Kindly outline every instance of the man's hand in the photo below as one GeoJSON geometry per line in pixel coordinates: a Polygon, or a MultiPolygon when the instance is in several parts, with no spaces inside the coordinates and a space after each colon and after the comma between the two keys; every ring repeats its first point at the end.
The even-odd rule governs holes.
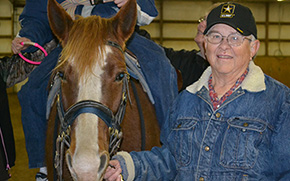
{"type": "Polygon", "coordinates": [[[121,181],[122,179],[122,175],[121,177],[122,170],[120,164],[118,160],[111,160],[110,162],[109,160],[109,165],[107,169],[106,170],[104,177],[105,180],[108,181],[121,181]]]}
{"type": "Polygon", "coordinates": [[[21,45],[21,42],[31,42],[31,40],[27,38],[23,37],[16,37],[12,42],[11,48],[14,54],[16,54],[20,53],[20,51],[24,50],[30,45],[21,45]]]}
{"type": "Polygon", "coordinates": [[[114,0],[114,2],[119,8],[123,6],[128,0],[114,0]]]}

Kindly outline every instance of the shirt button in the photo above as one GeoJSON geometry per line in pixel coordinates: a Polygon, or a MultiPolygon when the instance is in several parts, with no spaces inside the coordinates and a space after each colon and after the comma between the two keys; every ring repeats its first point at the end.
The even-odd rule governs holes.
{"type": "Polygon", "coordinates": [[[216,113],[216,117],[218,118],[222,115],[220,113],[216,113]]]}
{"type": "Polygon", "coordinates": [[[200,176],[199,181],[204,181],[205,180],[202,176],[201,178],[200,176]]]}
{"type": "Polygon", "coordinates": [[[211,113],[208,113],[208,116],[211,116],[211,113]]]}
{"type": "Polygon", "coordinates": [[[210,149],[209,145],[208,147],[207,145],[204,149],[206,150],[204,151],[209,151],[210,149]]]}

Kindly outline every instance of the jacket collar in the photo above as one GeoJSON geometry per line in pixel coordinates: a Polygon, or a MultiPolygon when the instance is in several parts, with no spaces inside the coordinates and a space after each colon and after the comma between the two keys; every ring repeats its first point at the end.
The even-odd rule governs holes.
{"type": "MultiPolygon", "coordinates": [[[[266,90],[265,77],[263,72],[260,67],[256,66],[253,61],[250,61],[249,66],[249,70],[248,74],[245,78],[241,85],[241,88],[250,92],[259,92],[265,90],[266,90]]],[[[186,88],[186,90],[194,94],[198,91],[203,87],[204,87],[208,90],[209,90],[208,85],[208,81],[210,74],[211,76],[212,71],[211,67],[208,67],[204,72],[198,81],[191,85],[186,88]]]]}

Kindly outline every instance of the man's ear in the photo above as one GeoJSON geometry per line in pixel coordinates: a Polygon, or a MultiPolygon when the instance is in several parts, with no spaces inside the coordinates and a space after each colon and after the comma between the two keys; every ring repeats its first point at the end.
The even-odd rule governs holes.
{"type": "Polygon", "coordinates": [[[250,49],[251,53],[251,57],[254,57],[257,53],[259,49],[260,45],[260,41],[258,40],[254,40],[256,41],[251,42],[250,46],[252,47],[250,49]]]}

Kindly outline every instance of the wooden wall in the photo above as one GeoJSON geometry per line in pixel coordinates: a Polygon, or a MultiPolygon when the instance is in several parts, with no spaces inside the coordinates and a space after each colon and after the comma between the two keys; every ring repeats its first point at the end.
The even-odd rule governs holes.
{"type": "MultiPolygon", "coordinates": [[[[251,8],[257,22],[258,32],[258,37],[262,43],[255,62],[262,67],[265,72],[290,87],[290,31],[290,2],[282,2],[268,3],[262,2],[250,3],[240,0],[239,2],[251,8]]],[[[157,8],[159,12],[159,16],[155,19],[151,25],[142,27],[148,31],[156,42],[164,46],[173,48],[177,50],[184,49],[190,50],[198,48],[194,41],[194,37],[196,33],[196,28],[198,24],[198,19],[207,13],[213,3],[219,0],[212,1],[184,0],[155,0],[157,8]]],[[[14,7],[9,0],[0,0],[0,57],[6,55],[11,55],[11,41],[17,33],[20,28],[18,20],[19,15],[22,11],[23,7],[14,7]]]]}
{"type": "Polygon", "coordinates": [[[13,11],[12,4],[7,0],[0,0],[0,57],[6,55],[10,55],[11,53],[11,41],[13,37],[12,35],[13,27],[13,22],[12,17],[13,11]]]}
{"type": "MultiPolygon", "coordinates": [[[[164,46],[168,47],[172,47],[176,49],[196,49],[197,47],[194,42],[193,39],[196,33],[196,28],[198,24],[198,19],[206,14],[209,10],[212,4],[214,4],[213,1],[193,1],[183,0],[179,1],[175,0],[155,0],[159,11],[159,15],[153,23],[148,26],[143,27],[151,33],[153,39],[164,46]]],[[[245,5],[251,9],[257,23],[258,33],[258,37],[261,42],[261,46],[258,55],[263,56],[290,56],[290,2],[277,2],[273,3],[265,2],[251,3],[239,0],[239,3],[245,5]]]]}
{"type": "Polygon", "coordinates": [[[256,64],[261,67],[264,72],[265,73],[275,79],[290,87],[290,57],[273,57],[263,56],[259,56],[254,60],[255,64],[256,64]]]}

